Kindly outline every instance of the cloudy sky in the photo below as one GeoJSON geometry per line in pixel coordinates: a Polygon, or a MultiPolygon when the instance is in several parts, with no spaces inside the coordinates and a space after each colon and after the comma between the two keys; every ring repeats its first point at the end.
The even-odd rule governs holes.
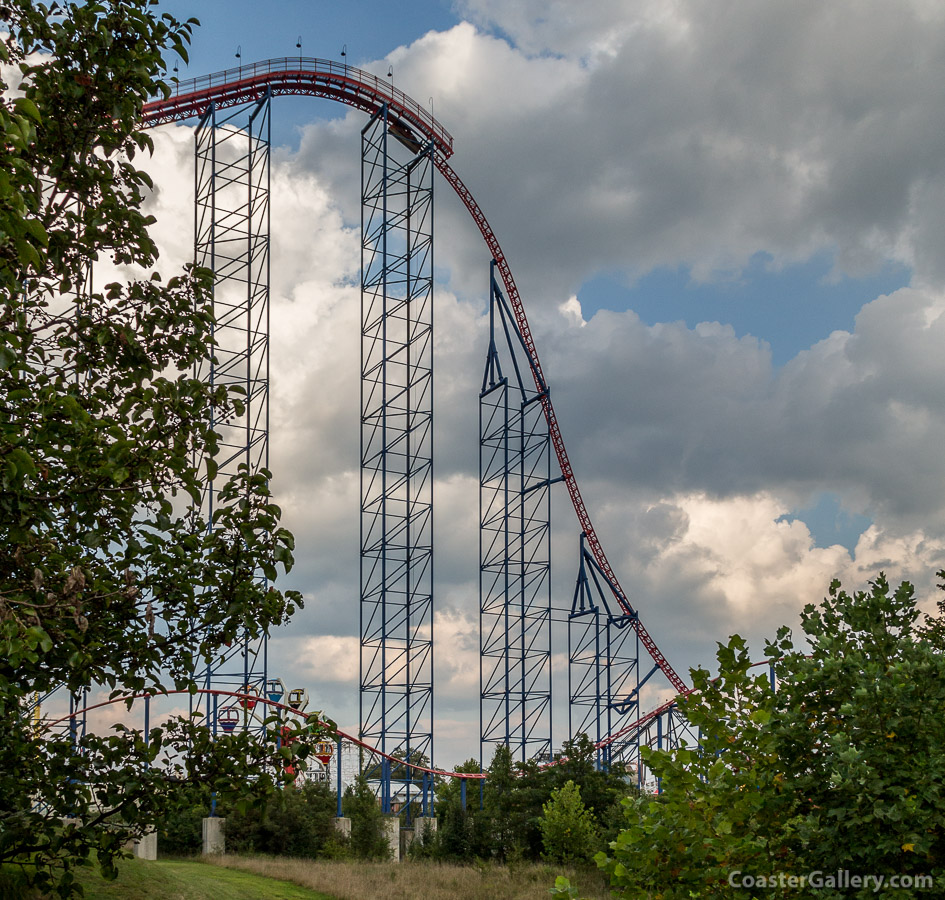
{"type": "MultiPolygon", "coordinates": [[[[264,18],[249,0],[172,1],[164,8],[203,20],[182,79],[253,60],[297,54],[339,59],[384,76],[433,111],[455,137],[454,167],[476,196],[502,243],[524,298],[572,461],[609,558],[651,633],[679,671],[714,662],[715,642],[739,631],[760,654],[764,638],[823,596],[833,576],[855,589],[879,571],[916,582],[927,608],[935,606],[935,570],[945,565],[945,106],[945,6],[934,0],[585,0],[422,0],[403,15],[395,4],[280,2],[264,18]]],[[[276,494],[298,542],[297,566],[286,583],[306,593],[306,610],[271,644],[288,686],[306,685],[317,706],[357,730],[359,133],[364,114],[309,97],[274,102],[272,452],[276,494]]],[[[477,544],[477,394],[484,358],[489,252],[443,181],[437,185],[436,305],[437,763],[446,766],[478,753],[478,559],[466,551],[477,544]]],[[[182,124],[157,133],[155,213],[168,264],[191,254],[192,129],[182,124]]],[[[578,527],[563,488],[555,496],[555,605],[568,606],[576,573],[578,527]]],[[[555,743],[566,735],[565,655],[556,655],[555,743]]]]}

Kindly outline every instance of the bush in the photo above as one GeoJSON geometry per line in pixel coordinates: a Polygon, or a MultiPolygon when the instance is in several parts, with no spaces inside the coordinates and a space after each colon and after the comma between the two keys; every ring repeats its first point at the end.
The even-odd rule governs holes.
{"type": "Polygon", "coordinates": [[[599,836],[591,811],[586,809],[581,798],[580,788],[569,780],[562,788],[553,791],[550,799],[543,807],[543,815],[539,822],[544,850],[543,856],[549,860],[561,862],[587,861],[596,849],[599,836]]]}
{"type": "Polygon", "coordinates": [[[335,810],[335,797],[325,782],[307,782],[299,788],[289,785],[263,805],[240,808],[221,806],[219,814],[226,817],[226,843],[228,851],[308,858],[320,857],[335,835],[332,820],[335,810]]]}
{"type": "Polygon", "coordinates": [[[162,855],[175,856],[186,856],[198,854],[202,851],[202,819],[208,815],[208,807],[204,805],[196,805],[172,812],[166,816],[158,830],[158,845],[162,855]]]}
{"type": "Polygon", "coordinates": [[[362,859],[390,859],[391,853],[385,831],[385,823],[386,817],[381,810],[372,789],[363,773],[358,776],[354,784],[346,789],[343,800],[345,815],[351,819],[350,851],[356,857],[362,859]]]}
{"type": "MultiPolygon", "coordinates": [[[[628,802],[625,828],[598,862],[628,897],[731,897],[730,876],[804,878],[817,871],[826,877],[840,869],[856,875],[931,877],[941,897],[945,883],[945,615],[922,626],[912,586],[906,582],[893,592],[881,574],[868,590],[848,595],[835,581],[821,606],[807,605],[801,618],[808,646],[796,647],[786,627],[766,649],[775,662],[778,683],[773,691],[766,671],[755,675],[744,641],[736,636],[718,650],[719,679],[700,669],[693,672],[695,690],[680,705],[693,727],[701,728],[701,746],[644,754],[653,772],[663,780],[661,798],[628,802]]],[[[823,886],[767,885],[766,896],[840,897],[826,880],[823,886]]],[[[872,884],[843,894],[863,898],[876,896],[872,884]]],[[[882,896],[911,898],[913,891],[889,887],[882,896]]]]}

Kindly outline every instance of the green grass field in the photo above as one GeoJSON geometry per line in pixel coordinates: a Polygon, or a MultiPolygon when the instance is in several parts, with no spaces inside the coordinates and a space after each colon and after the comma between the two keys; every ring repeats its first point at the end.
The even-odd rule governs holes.
{"type": "Polygon", "coordinates": [[[289,883],[245,872],[209,865],[196,861],[164,860],[148,862],[135,859],[120,862],[118,880],[106,883],[95,870],[82,870],[79,881],[84,885],[86,900],[222,900],[334,900],[329,895],[289,883]]]}
{"type": "MultiPolygon", "coordinates": [[[[118,880],[106,883],[94,868],[76,870],[77,879],[84,888],[86,900],[379,900],[507,900],[540,900],[547,897],[556,874],[565,874],[581,887],[581,896],[601,900],[611,897],[604,878],[596,870],[586,867],[580,871],[542,863],[512,865],[435,863],[430,861],[397,863],[311,860],[282,857],[226,856],[207,860],[160,860],[153,863],[134,859],[120,861],[118,880]]],[[[0,900],[38,900],[23,889],[14,871],[0,869],[0,900]]]]}

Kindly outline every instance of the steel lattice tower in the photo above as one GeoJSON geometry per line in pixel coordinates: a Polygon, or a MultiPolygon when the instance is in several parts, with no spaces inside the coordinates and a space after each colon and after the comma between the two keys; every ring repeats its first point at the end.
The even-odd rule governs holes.
{"type": "MultiPolygon", "coordinates": [[[[422,147],[390,114],[385,103],[362,130],[361,544],[360,699],[360,737],[384,752],[413,761],[433,756],[433,608],[432,449],[433,207],[433,146],[422,147]]],[[[368,767],[369,779],[378,782],[384,811],[391,810],[391,768],[389,764],[368,767]]],[[[404,784],[408,806],[412,790],[421,791],[420,780],[400,766],[396,780],[404,784]]]]}
{"type": "MultiPolygon", "coordinates": [[[[639,692],[644,683],[659,669],[654,665],[643,679],[639,678],[640,640],[633,626],[637,612],[625,613],[616,601],[614,587],[588,550],[581,534],[579,569],[568,624],[569,666],[569,735],[585,734],[596,744],[639,717],[639,692]]],[[[598,767],[606,767],[614,760],[623,758],[627,749],[626,741],[599,747],[596,760],[598,767]]]]}
{"type": "MultiPolygon", "coordinates": [[[[547,387],[521,296],[497,237],[477,201],[452,166],[453,138],[426,108],[382,78],[339,62],[299,57],[266,60],[179,84],[172,96],[145,105],[145,126],[199,117],[197,192],[197,260],[216,269],[220,352],[206,376],[216,383],[244,383],[251,410],[247,418],[219,423],[223,465],[264,467],[268,444],[268,337],[260,323],[268,316],[268,291],[260,271],[268,266],[268,195],[256,173],[268,172],[268,92],[329,98],[366,112],[372,118],[362,134],[362,283],[361,735],[398,756],[432,755],[432,467],[431,456],[432,202],[431,167],[440,172],[470,214],[495,262],[492,289],[492,340],[480,408],[481,542],[481,744],[510,744],[523,759],[550,751],[550,569],[546,562],[548,485],[563,480],[584,537],[583,582],[572,610],[571,697],[587,697],[589,684],[610,682],[583,720],[586,731],[629,712],[639,701],[639,650],[649,656],[677,694],[689,690],[628,602],[584,503],[547,387]],[[536,461],[551,443],[562,477],[552,479],[536,461]],[[616,659],[628,672],[626,679],[600,666],[616,659]],[[637,693],[627,696],[619,686],[635,680],[637,693]],[[534,382],[525,388],[522,372],[534,382]]],[[[611,735],[612,757],[628,759],[636,745],[676,738],[674,720],[661,709],[611,735]]],[[[233,648],[231,659],[206,671],[207,684],[220,672],[234,685],[260,684],[265,677],[265,642],[257,648],[233,648]]],[[[404,769],[394,762],[371,764],[390,800],[390,784],[404,769]]]]}
{"type": "MultiPolygon", "coordinates": [[[[217,475],[209,484],[202,504],[208,522],[213,518],[216,490],[244,467],[250,475],[269,470],[269,302],[270,242],[270,97],[267,91],[263,98],[221,110],[212,104],[201,118],[196,134],[195,203],[195,257],[197,264],[213,269],[215,276],[213,294],[215,348],[212,363],[197,373],[212,385],[241,389],[244,414],[221,417],[216,409],[210,410],[214,429],[220,436],[216,457],[217,475]]],[[[265,693],[267,674],[267,641],[265,635],[252,641],[245,637],[197,675],[202,687],[265,693]]],[[[205,714],[216,732],[218,711],[207,695],[205,714]]],[[[246,704],[241,708],[242,727],[262,727],[252,724],[246,704]]]]}
{"type": "Polygon", "coordinates": [[[511,310],[497,282],[494,262],[490,271],[490,341],[480,395],[480,684],[481,765],[487,765],[486,748],[507,745],[516,759],[551,758],[551,708],[550,441],[542,404],[547,388],[536,390],[534,381],[543,384],[524,343],[511,310]]]}

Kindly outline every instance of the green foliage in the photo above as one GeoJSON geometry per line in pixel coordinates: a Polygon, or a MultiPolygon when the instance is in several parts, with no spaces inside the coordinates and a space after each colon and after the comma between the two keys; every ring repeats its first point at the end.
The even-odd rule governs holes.
{"type": "Polygon", "coordinates": [[[543,805],[543,815],[539,822],[545,857],[550,860],[559,862],[588,861],[598,846],[598,832],[591,812],[585,808],[579,787],[569,780],[563,787],[553,790],[549,801],[543,805]]]}
{"type": "Polygon", "coordinates": [[[543,767],[534,762],[513,763],[507,747],[498,747],[488,771],[489,776],[484,785],[484,815],[487,821],[492,855],[500,859],[520,858],[538,860],[545,850],[541,827],[545,804],[556,790],[562,789],[570,782],[579,788],[581,796],[586,800],[595,829],[608,834],[616,820],[621,800],[636,789],[630,786],[622,768],[617,765],[607,772],[596,769],[594,746],[584,734],[565,743],[555,765],[543,767]]]}
{"type": "Polygon", "coordinates": [[[363,773],[345,791],[343,798],[343,809],[346,817],[351,818],[351,830],[349,848],[352,854],[359,859],[389,859],[391,854],[384,827],[387,818],[382,812],[372,789],[363,773]]]}
{"type": "MultiPolygon", "coordinates": [[[[500,861],[539,860],[546,852],[542,832],[545,807],[555,793],[570,785],[569,792],[579,790],[581,798],[594,798],[587,803],[586,820],[597,834],[616,835],[621,800],[636,789],[630,786],[623,770],[617,767],[608,772],[598,771],[595,766],[595,749],[586,736],[582,735],[565,745],[555,765],[542,767],[534,763],[514,763],[508,747],[498,746],[484,781],[468,780],[465,808],[461,801],[461,788],[458,780],[444,780],[437,786],[436,809],[439,830],[434,835],[411,846],[411,855],[443,861],[496,860],[500,861]]],[[[471,759],[454,768],[458,772],[480,773],[479,761],[471,759]]]]}
{"type": "MultiPolygon", "coordinates": [[[[920,627],[913,587],[906,582],[893,592],[881,574],[868,590],[849,595],[835,581],[821,607],[806,606],[801,622],[809,647],[796,648],[786,627],[766,649],[776,661],[777,691],[772,691],[766,672],[753,674],[743,640],[736,636],[718,650],[720,677],[714,682],[704,670],[694,671],[694,692],[681,704],[690,722],[702,732],[702,746],[671,752],[649,752],[646,760],[664,788],[659,796],[626,801],[627,826],[598,861],[625,896],[677,898],[731,896],[730,876],[771,879],[755,889],[769,897],[798,896],[798,880],[814,872],[831,873],[839,869],[863,876],[931,875],[939,891],[945,884],[945,662],[942,618],[920,627]]],[[[801,892],[812,897],[874,897],[874,884],[844,889],[808,883],[801,892]]],[[[912,889],[885,887],[883,897],[911,897],[912,889]]]]}
{"type": "Polygon", "coordinates": [[[227,816],[226,835],[228,848],[236,852],[255,852],[273,855],[316,858],[333,835],[332,819],[335,812],[335,799],[333,793],[325,782],[308,782],[299,789],[289,785],[264,802],[241,813],[235,809],[230,813],[224,805],[219,814],[227,816]],[[241,833],[236,830],[241,826],[241,833]]]}
{"type": "Polygon", "coordinates": [[[533,791],[533,786],[522,781],[517,776],[510,750],[507,746],[498,746],[488,769],[488,776],[483,786],[483,813],[486,823],[492,855],[501,860],[506,860],[522,846],[523,830],[527,828],[529,811],[533,811],[530,795],[533,791]]]}
{"type": "MultiPolygon", "coordinates": [[[[212,356],[211,272],[191,268],[165,281],[152,269],[157,255],[142,202],[151,180],[133,161],[152,147],[149,135],[138,127],[144,100],[166,93],[164,52],[185,53],[193,24],[156,14],[150,0],[93,0],[52,3],[9,0],[2,15],[10,30],[0,38],[0,59],[20,76],[19,94],[0,104],[0,516],[0,863],[28,863],[31,880],[66,897],[74,890],[74,871],[95,853],[107,878],[126,839],[194,802],[197,790],[264,794],[274,785],[273,749],[244,733],[212,738],[198,722],[172,719],[146,734],[122,729],[73,741],[40,735],[24,712],[25,705],[59,686],[76,692],[96,686],[118,693],[192,688],[192,672],[216,657],[239,634],[252,639],[288,618],[301,598],[264,585],[254,576],[261,570],[271,578],[292,565],[292,541],[269,494],[268,473],[242,473],[219,489],[212,530],[200,511],[217,442],[207,411],[239,412],[240,401],[190,375],[212,356]],[[139,278],[93,290],[88,276],[94,262],[104,258],[142,273],[139,278]]],[[[305,755],[308,745],[302,740],[282,753],[305,755]]]]}
{"type": "Polygon", "coordinates": [[[572,886],[569,879],[564,876],[556,876],[554,887],[548,891],[555,900],[578,900],[579,896],[578,890],[572,886]]]}
{"type": "MultiPolygon", "coordinates": [[[[238,804],[231,798],[225,798],[216,805],[216,814],[225,819],[226,851],[237,853],[258,853],[279,856],[314,858],[324,855],[324,849],[337,856],[337,848],[333,845],[335,833],[332,821],[335,813],[335,795],[325,782],[308,782],[299,787],[289,785],[250,804],[238,804]]],[[[159,845],[163,853],[170,855],[184,855],[200,853],[202,846],[202,819],[208,815],[211,799],[206,790],[198,804],[170,813],[159,830],[159,845]]]]}
{"type": "Polygon", "coordinates": [[[268,801],[266,812],[262,825],[260,851],[268,854],[304,857],[316,857],[332,836],[334,829],[332,821],[336,806],[334,793],[325,782],[308,782],[299,789],[287,788],[268,801]]]}
{"type": "Polygon", "coordinates": [[[202,852],[202,820],[209,815],[210,805],[208,796],[206,801],[170,810],[158,827],[158,844],[161,856],[176,857],[194,855],[202,852]]]}

